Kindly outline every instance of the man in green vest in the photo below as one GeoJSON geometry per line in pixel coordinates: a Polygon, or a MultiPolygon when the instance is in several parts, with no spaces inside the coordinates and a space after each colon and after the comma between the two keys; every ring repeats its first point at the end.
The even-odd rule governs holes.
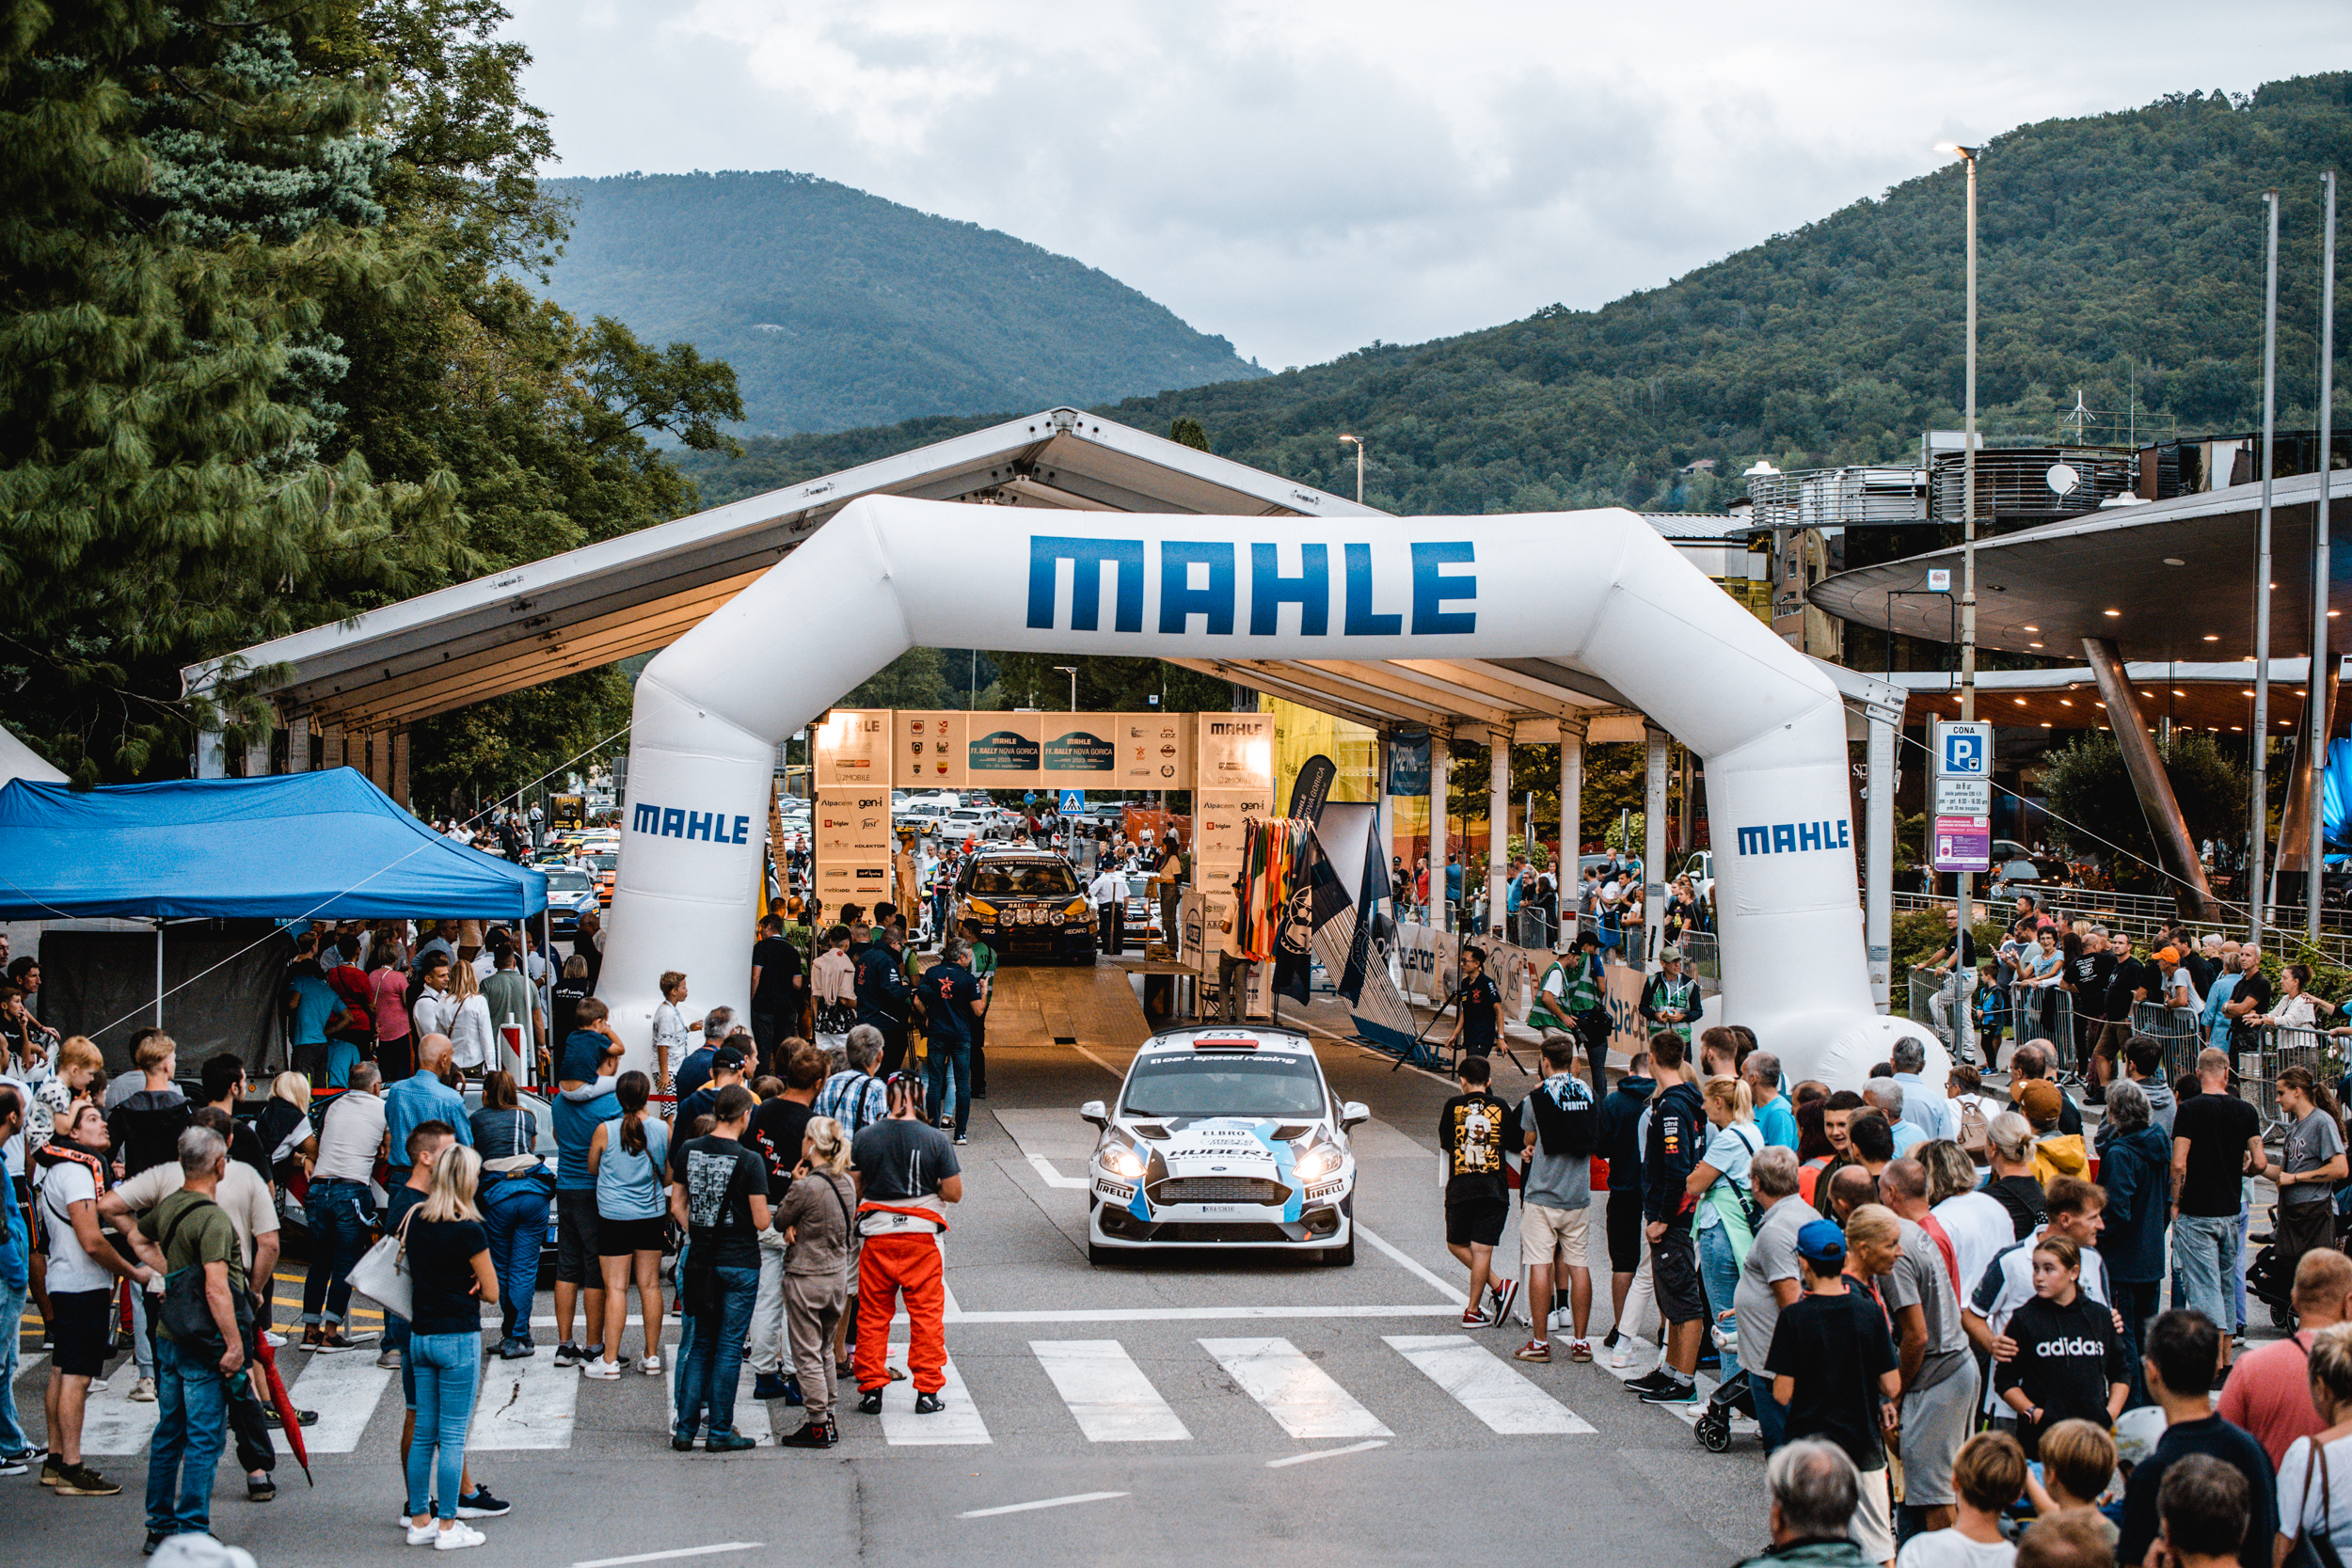
{"type": "Polygon", "coordinates": [[[1703,999],[1696,979],[1683,974],[1683,953],[1677,945],[1668,944],[1660,951],[1661,972],[1647,978],[1640,1003],[1640,1015],[1653,1028],[1671,1028],[1688,1043],[1692,1035],[1692,1027],[1703,1015],[1703,999]]]}
{"type": "Polygon", "coordinates": [[[1580,933],[1570,947],[1558,955],[1541,976],[1528,1020],[1548,1040],[1554,1032],[1580,1037],[1597,1100],[1608,1093],[1606,1070],[1608,1040],[1612,1032],[1605,1003],[1605,984],[1600,966],[1598,937],[1589,930],[1580,933]]]}

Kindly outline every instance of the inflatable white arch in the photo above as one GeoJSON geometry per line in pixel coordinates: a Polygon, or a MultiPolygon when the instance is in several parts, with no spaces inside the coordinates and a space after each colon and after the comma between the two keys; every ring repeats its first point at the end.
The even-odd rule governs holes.
{"type": "Polygon", "coordinates": [[[852,501],[806,543],[652,661],[637,682],[620,859],[599,990],[638,1066],[650,1066],[650,1021],[662,971],[689,972],[694,1007],[746,1006],[774,746],[911,646],[970,646],[1038,652],[1263,658],[1548,657],[1597,674],[1705,759],[1716,858],[1723,992],[1718,1020],[1750,1025],[1789,1075],[1855,1086],[1903,1033],[1927,1038],[1935,1083],[1947,1058],[1917,1026],[1878,1014],[1867,986],[1850,810],[1845,715],[1835,689],[1801,656],[1714,586],[1635,515],[1620,510],[1460,517],[1281,518],[1006,510],[872,496],[852,501]]]}

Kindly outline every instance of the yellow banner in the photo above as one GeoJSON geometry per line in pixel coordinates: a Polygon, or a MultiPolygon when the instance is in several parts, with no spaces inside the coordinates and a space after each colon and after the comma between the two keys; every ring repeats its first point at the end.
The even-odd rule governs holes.
{"type": "Polygon", "coordinates": [[[1378,800],[1378,738],[1375,729],[1279,698],[1261,697],[1264,711],[1274,718],[1276,799],[1285,810],[1302,765],[1317,754],[1328,757],[1338,771],[1327,799],[1334,801],[1370,803],[1378,800]]]}

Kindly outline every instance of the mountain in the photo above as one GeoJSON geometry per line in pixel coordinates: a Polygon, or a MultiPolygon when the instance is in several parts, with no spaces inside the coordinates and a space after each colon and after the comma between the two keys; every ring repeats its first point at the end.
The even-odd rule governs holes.
{"type": "Polygon", "coordinates": [[[1236,356],[1228,341],[1195,331],[1165,308],[1100,271],[1001,232],[931,215],[806,174],[730,172],[547,180],[542,186],[572,202],[573,230],[549,283],[553,298],[579,316],[613,315],[648,341],[683,341],[735,366],[752,436],[834,431],[916,417],[1119,398],[1265,373],[1236,356]]]}
{"type": "MultiPolygon", "coordinates": [[[[1335,439],[1343,430],[1367,437],[1369,502],[1403,514],[1447,515],[1617,504],[1653,510],[1712,510],[1744,492],[1740,471],[1762,455],[1785,468],[1906,458],[1923,429],[1958,427],[1963,387],[1963,173],[1955,163],[1680,277],[1590,311],[1553,307],[1503,325],[1414,346],[1376,344],[1319,367],[1135,398],[1096,411],[1158,432],[1184,414],[1200,420],[1216,452],[1340,494],[1351,491],[1354,456],[1335,439]]],[[[2051,439],[2078,389],[2090,408],[2126,411],[2138,436],[2248,428],[2259,418],[2264,190],[2281,192],[2280,427],[2310,426],[2315,411],[2319,175],[2352,168],[2352,72],[2267,84],[2250,95],[2173,94],[2140,109],[2018,127],[1984,148],[1979,166],[1979,404],[1989,440],[2051,439]]],[[[755,444],[741,460],[685,453],[707,504],[766,490],[991,421],[965,418],[755,444]]],[[[1073,388],[999,404],[1015,412],[1083,398],[1073,388]]]]}

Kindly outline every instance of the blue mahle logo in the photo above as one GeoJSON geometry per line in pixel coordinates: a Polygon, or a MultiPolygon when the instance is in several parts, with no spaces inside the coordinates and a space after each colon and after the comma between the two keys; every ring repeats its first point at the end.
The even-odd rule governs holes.
{"type": "Polygon", "coordinates": [[[721,844],[747,845],[750,816],[739,815],[730,818],[717,811],[706,813],[661,807],[640,801],[632,809],[631,827],[636,832],[721,844]]]}
{"type": "Polygon", "coordinates": [[[1847,819],[1739,827],[1737,831],[1737,851],[1743,856],[1851,848],[1850,827],[1847,819]]]}

